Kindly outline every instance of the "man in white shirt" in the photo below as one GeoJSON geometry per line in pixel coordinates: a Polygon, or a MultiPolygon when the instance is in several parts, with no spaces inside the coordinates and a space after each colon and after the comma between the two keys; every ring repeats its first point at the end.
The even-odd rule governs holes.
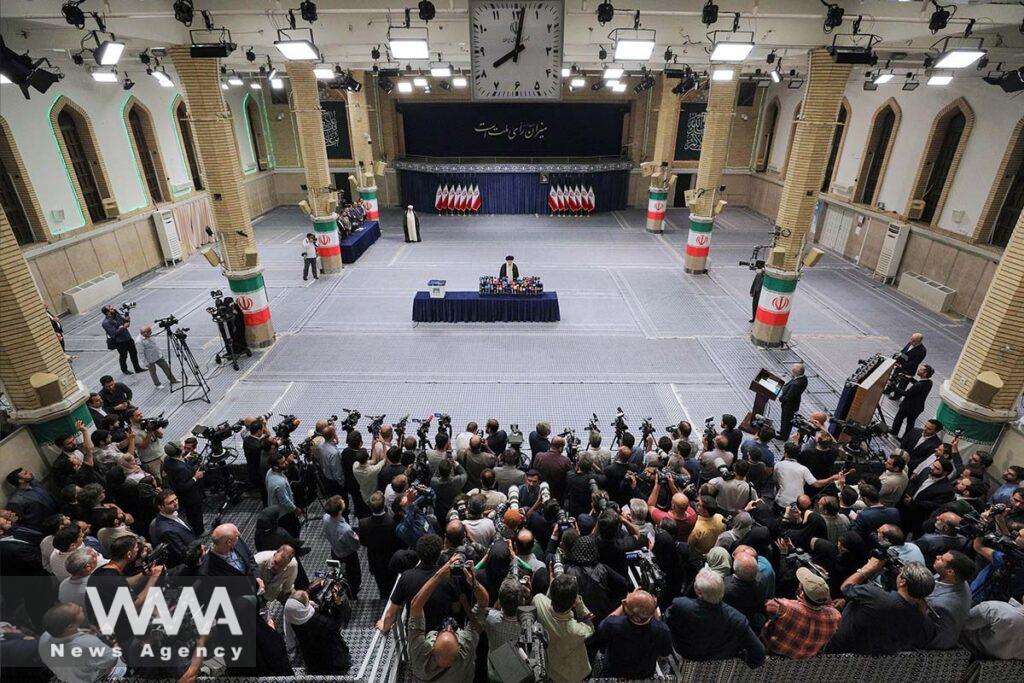
{"type": "Polygon", "coordinates": [[[44,632],[39,639],[39,655],[46,667],[63,683],[92,683],[96,681],[122,678],[128,670],[113,648],[88,631],[82,629],[86,622],[85,610],[77,603],[62,603],[50,608],[43,617],[44,632]]]}
{"type": "Polygon", "coordinates": [[[798,497],[804,493],[804,484],[820,489],[831,483],[842,479],[842,474],[836,474],[824,479],[817,480],[807,467],[796,461],[800,451],[800,446],[790,440],[784,444],[784,459],[775,464],[774,477],[778,485],[778,490],[775,500],[775,505],[780,508],[785,508],[796,503],[798,497]]]}
{"type": "Polygon", "coordinates": [[[302,256],[304,261],[303,272],[303,281],[307,281],[310,269],[312,269],[314,280],[318,280],[317,258],[316,245],[316,239],[314,233],[307,233],[305,238],[302,243],[302,256]]]}
{"type": "Polygon", "coordinates": [[[382,451],[376,451],[372,458],[364,449],[359,448],[356,455],[356,461],[353,467],[353,473],[359,488],[359,492],[364,501],[368,506],[371,495],[377,490],[378,475],[385,463],[382,451]]]}
{"type": "Polygon", "coordinates": [[[256,553],[254,557],[257,566],[258,576],[264,582],[264,597],[268,603],[274,600],[278,600],[283,604],[293,590],[298,570],[298,564],[293,546],[283,544],[277,551],[267,550],[256,553]]]}
{"type": "Polygon", "coordinates": [[[469,422],[465,431],[456,436],[454,444],[454,449],[456,453],[461,455],[463,452],[468,450],[470,446],[470,439],[479,432],[479,428],[476,422],[469,422]]]}
{"type": "Polygon", "coordinates": [[[84,608],[86,604],[86,586],[90,575],[98,566],[99,555],[90,548],[80,548],[69,555],[65,562],[65,567],[70,576],[61,581],[58,594],[59,601],[63,603],[76,603],[84,608]]]}

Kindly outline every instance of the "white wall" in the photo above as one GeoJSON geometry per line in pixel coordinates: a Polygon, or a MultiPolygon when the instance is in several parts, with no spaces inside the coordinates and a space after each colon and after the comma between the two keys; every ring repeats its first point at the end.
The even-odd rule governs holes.
{"type": "MultiPolygon", "coordinates": [[[[169,185],[191,187],[191,178],[171,106],[182,94],[179,87],[165,88],[143,73],[131,74],[137,85],[130,91],[124,91],[120,83],[95,83],[84,69],[77,67],[64,68],[66,76],[43,95],[31,90],[31,99],[26,100],[15,85],[4,85],[0,91],[0,113],[8,124],[25,165],[29,180],[37,195],[43,215],[51,232],[58,234],[70,233],[85,226],[84,207],[80,207],[61,155],[48,113],[59,96],[66,96],[85,111],[92,123],[113,195],[122,214],[144,207],[148,202],[148,194],[132,150],[123,116],[124,106],[129,97],[135,97],[150,111],[169,185]],[[58,221],[52,212],[63,210],[65,219],[58,221]]],[[[247,92],[259,93],[244,86],[224,91],[231,111],[243,167],[255,169],[256,165],[252,154],[241,103],[247,92]]]]}
{"type": "Polygon", "coordinates": [[[244,173],[254,173],[257,167],[255,152],[246,123],[245,112],[243,103],[247,95],[259,97],[260,92],[252,90],[247,82],[241,86],[232,86],[227,90],[223,92],[224,96],[232,115],[232,120],[241,163],[244,173]]]}
{"type": "MultiPolygon", "coordinates": [[[[851,107],[851,115],[834,182],[839,185],[851,186],[856,183],[872,119],[878,108],[891,97],[896,100],[902,111],[902,121],[897,132],[889,164],[881,183],[878,199],[889,210],[902,213],[905,209],[934,118],[948,104],[963,96],[974,111],[975,121],[937,226],[943,229],[962,234],[972,234],[996,177],[1014,127],[1024,114],[1024,99],[1014,97],[978,78],[961,78],[944,87],[930,87],[924,84],[914,91],[902,91],[902,77],[873,91],[863,91],[863,70],[854,70],[845,93],[851,107]],[[956,223],[953,219],[953,211],[964,211],[963,221],[956,223]]],[[[780,98],[781,111],[771,159],[773,166],[781,167],[789,141],[793,111],[803,97],[804,89],[795,90],[774,86],[769,91],[768,102],[776,95],[780,98]]]]}

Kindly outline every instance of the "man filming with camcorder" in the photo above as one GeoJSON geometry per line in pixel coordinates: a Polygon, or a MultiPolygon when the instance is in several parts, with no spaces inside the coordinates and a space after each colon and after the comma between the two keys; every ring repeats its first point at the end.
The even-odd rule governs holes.
{"type": "Polygon", "coordinates": [[[162,462],[164,455],[161,439],[163,435],[163,430],[170,422],[161,415],[154,418],[145,418],[140,409],[136,409],[130,415],[129,426],[135,435],[135,451],[143,469],[154,477],[158,483],[162,481],[162,462]]]}
{"type": "Polygon", "coordinates": [[[129,330],[131,321],[130,310],[135,306],[135,302],[126,302],[118,308],[107,304],[101,309],[104,315],[102,326],[107,338],[107,348],[118,352],[120,366],[122,373],[128,375],[145,372],[146,369],[140,366],[136,345],[133,336],[129,330]],[[134,372],[128,370],[127,360],[130,356],[134,372]]]}
{"type": "Polygon", "coordinates": [[[919,366],[925,359],[927,351],[923,343],[923,334],[915,333],[910,336],[907,344],[892,357],[897,361],[889,380],[883,392],[895,400],[900,396],[908,384],[917,372],[919,366]]]}

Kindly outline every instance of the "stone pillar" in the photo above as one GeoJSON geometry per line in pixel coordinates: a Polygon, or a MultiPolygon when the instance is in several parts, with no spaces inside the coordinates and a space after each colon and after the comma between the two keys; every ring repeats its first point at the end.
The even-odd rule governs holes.
{"type": "Polygon", "coordinates": [[[352,155],[355,163],[358,191],[366,209],[368,220],[379,221],[378,189],[374,175],[374,161],[372,143],[373,136],[370,112],[366,96],[367,89],[373,87],[372,75],[368,78],[366,71],[353,72],[353,77],[365,86],[357,92],[346,92],[348,121],[352,144],[352,155]]]}
{"type": "Polygon", "coordinates": [[[690,225],[685,257],[685,272],[693,274],[707,273],[707,263],[713,228],[714,217],[718,212],[719,190],[729,150],[729,144],[739,78],[735,77],[727,81],[710,80],[709,91],[695,192],[695,198],[690,205],[690,225]]]}
{"type": "Polygon", "coordinates": [[[325,273],[339,273],[342,268],[340,241],[336,220],[337,192],[330,189],[331,179],[325,144],[318,86],[312,63],[291,61],[286,66],[291,86],[292,109],[296,120],[302,159],[306,176],[307,196],[306,201],[312,220],[317,242],[317,251],[325,273]]]}
{"type": "Polygon", "coordinates": [[[222,94],[218,59],[192,59],[187,46],[177,46],[169,50],[185,94],[198,152],[207,175],[207,189],[215,220],[222,264],[230,289],[243,311],[247,342],[252,348],[266,347],[273,343],[275,336],[246,194],[242,182],[243,175],[232,124],[232,118],[222,94]]]}
{"type": "Polygon", "coordinates": [[[791,154],[776,220],[776,234],[763,289],[760,296],[751,335],[752,342],[761,346],[780,346],[784,338],[793,295],[799,276],[799,267],[805,239],[809,230],[828,159],[831,143],[842,98],[851,69],[850,65],[835,64],[824,49],[816,49],[809,52],[804,98],[794,137],[791,143],[791,154]]]}
{"type": "Polygon", "coordinates": [[[27,263],[17,243],[5,213],[0,208],[0,381],[11,407],[12,420],[31,429],[39,442],[52,441],[58,436],[76,432],[75,420],[93,423],[86,402],[90,393],[76,378],[55,335],[46,313],[45,306],[34,283],[27,263]]]}
{"type": "Polygon", "coordinates": [[[674,156],[681,96],[672,92],[672,83],[662,75],[659,79],[656,126],[651,160],[658,165],[667,164],[660,173],[652,176],[648,194],[647,231],[658,234],[663,232],[664,220],[667,208],[671,174],[670,170],[674,156]]]}
{"type": "Polygon", "coordinates": [[[1015,420],[1019,415],[1017,407],[1024,384],[1024,215],[1022,213],[1010,238],[950,379],[943,383],[940,392],[941,402],[937,416],[947,430],[960,428],[964,430],[963,440],[979,445],[990,445],[996,440],[1004,423],[1015,420]]]}

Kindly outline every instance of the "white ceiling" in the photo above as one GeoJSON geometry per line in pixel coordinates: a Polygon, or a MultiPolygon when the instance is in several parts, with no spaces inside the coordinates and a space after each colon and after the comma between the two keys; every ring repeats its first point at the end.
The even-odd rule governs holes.
{"type": "MultiPolygon", "coordinates": [[[[906,53],[905,66],[919,64],[933,43],[944,36],[961,36],[969,18],[977,19],[972,35],[983,38],[992,66],[1001,61],[1013,68],[1024,65],[1024,35],[1020,31],[1024,8],[1019,1],[977,2],[973,0],[942,0],[956,5],[956,12],[947,29],[933,36],[927,28],[933,5],[919,0],[834,0],[847,11],[844,23],[836,32],[848,33],[856,16],[862,15],[861,33],[879,33],[883,58],[892,52],[906,53]]],[[[735,12],[741,13],[740,30],[753,31],[756,48],[745,63],[749,69],[765,65],[765,56],[774,49],[783,57],[787,68],[802,66],[799,57],[810,48],[829,44],[833,38],[821,30],[826,11],[819,0],[718,0],[720,20],[709,29],[730,30],[735,12]]],[[[413,24],[417,25],[415,0],[324,0],[317,2],[319,19],[312,27],[315,40],[327,61],[349,68],[371,67],[370,50],[377,44],[384,51],[389,23],[401,24],[405,6],[413,7],[413,24]]],[[[84,32],[66,23],[60,13],[61,0],[1,0],[0,5],[0,32],[10,48],[20,51],[28,49],[34,57],[48,56],[64,68],[73,68],[68,58],[53,51],[78,50],[84,32]]],[[[203,27],[197,10],[210,10],[216,24],[228,27],[239,48],[226,62],[239,70],[251,66],[244,57],[245,48],[253,46],[260,64],[269,56],[278,64],[283,59],[273,46],[277,28],[287,28],[287,9],[299,7],[299,0],[195,0],[197,12],[193,28],[203,27]]],[[[104,15],[108,30],[129,44],[129,57],[123,60],[122,67],[143,68],[133,56],[143,49],[190,42],[187,28],[173,19],[172,0],[87,0],[80,9],[104,15]]],[[[700,22],[702,0],[611,0],[617,6],[641,9],[641,27],[657,29],[657,46],[650,67],[660,70],[665,47],[672,47],[680,64],[706,65],[707,30],[700,22]]],[[[617,10],[615,19],[602,27],[596,19],[597,0],[565,0],[565,60],[584,68],[599,66],[598,47],[603,44],[612,53],[608,32],[617,27],[632,28],[634,16],[625,9],[617,10]]],[[[469,66],[469,35],[468,0],[435,0],[436,18],[428,24],[431,51],[457,67],[469,66]]],[[[637,70],[641,65],[633,62],[624,66],[637,70]]],[[[85,30],[96,28],[90,17],[85,30]]],[[[426,62],[413,63],[413,68],[428,66],[426,62]]],[[[299,28],[310,26],[297,17],[299,28]]]]}

